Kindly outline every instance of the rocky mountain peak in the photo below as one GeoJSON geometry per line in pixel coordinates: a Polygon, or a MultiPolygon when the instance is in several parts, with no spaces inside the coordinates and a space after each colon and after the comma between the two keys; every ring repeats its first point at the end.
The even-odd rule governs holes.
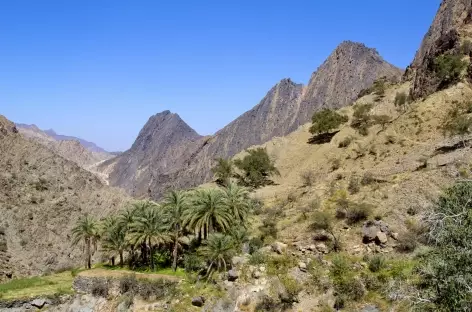
{"type": "Polygon", "coordinates": [[[1,137],[1,136],[5,136],[15,134],[19,133],[18,132],[18,130],[15,124],[2,115],[0,115],[0,139],[1,137]]]}
{"type": "Polygon", "coordinates": [[[413,78],[413,86],[411,90],[411,94],[413,98],[417,98],[426,96],[438,90],[441,82],[437,78],[433,70],[435,58],[442,54],[448,53],[460,46],[461,37],[471,39],[470,30],[470,25],[472,22],[472,1],[468,0],[443,0],[431,25],[424,37],[420,47],[416,54],[414,59],[406,73],[405,78],[413,78]]]}

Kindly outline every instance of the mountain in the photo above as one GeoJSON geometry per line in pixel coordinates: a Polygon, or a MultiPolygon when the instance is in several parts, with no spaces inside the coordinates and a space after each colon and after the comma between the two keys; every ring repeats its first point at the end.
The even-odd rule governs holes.
{"type": "Polygon", "coordinates": [[[131,148],[117,157],[103,163],[100,168],[105,168],[111,165],[114,168],[109,175],[109,183],[112,185],[117,185],[129,191],[136,196],[141,196],[149,192],[149,185],[155,183],[159,183],[161,176],[178,168],[184,167],[190,155],[194,153],[200,144],[202,137],[191,128],[176,114],[166,110],[151,117],[142,129],[131,148]]]}
{"type": "Polygon", "coordinates": [[[313,74],[307,87],[287,79],[283,79],[270,90],[259,104],[236,119],[211,137],[201,138],[175,114],[164,112],[155,116],[145,125],[132,148],[123,154],[101,165],[100,170],[109,173],[109,184],[124,188],[133,195],[159,198],[165,190],[171,187],[184,188],[194,186],[212,179],[211,169],[217,157],[227,158],[250,146],[263,143],[276,136],[284,136],[310,120],[313,113],[322,108],[337,108],[348,105],[357,98],[360,91],[371,86],[376,79],[384,76],[396,81],[401,75],[401,70],[383,60],[376,51],[361,44],[347,41],[340,44],[322,65],[313,74]],[[176,119],[172,124],[164,117],[169,115],[176,119]],[[177,140],[170,140],[171,134],[175,131],[177,140]]]}
{"type": "Polygon", "coordinates": [[[411,91],[412,98],[417,98],[426,96],[438,90],[441,86],[441,82],[435,73],[434,68],[435,57],[445,53],[450,53],[460,48],[461,38],[466,38],[471,39],[470,27],[472,20],[472,2],[469,0],[443,0],[436,15],[417,52],[413,61],[407,70],[408,76],[412,76],[413,80],[413,85],[411,91]]]}
{"type": "Polygon", "coordinates": [[[100,162],[114,157],[114,155],[105,151],[97,146],[93,143],[84,140],[69,136],[58,135],[52,130],[48,130],[44,131],[40,129],[35,125],[16,124],[16,126],[22,135],[47,147],[57,154],[67,159],[76,163],[84,169],[88,169],[93,165],[100,162]]]}
{"type": "Polygon", "coordinates": [[[62,135],[56,133],[53,129],[45,130],[41,130],[35,125],[31,125],[16,123],[16,126],[21,130],[31,130],[35,132],[41,131],[42,132],[49,137],[57,141],[77,141],[84,147],[92,152],[101,153],[110,153],[95,144],[95,143],[87,141],[83,139],[72,136],[62,135]]]}
{"type": "Polygon", "coordinates": [[[52,150],[33,140],[25,139],[14,124],[0,115],[0,191],[0,213],[2,217],[0,221],[0,281],[10,277],[43,273],[83,263],[82,251],[80,247],[72,247],[70,241],[70,231],[80,216],[88,213],[98,218],[114,210],[120,209],[129,202],[129,198],[120,190],[104,186],[96,176],[80,168],[77,164],[55,154],[52,150]]]}

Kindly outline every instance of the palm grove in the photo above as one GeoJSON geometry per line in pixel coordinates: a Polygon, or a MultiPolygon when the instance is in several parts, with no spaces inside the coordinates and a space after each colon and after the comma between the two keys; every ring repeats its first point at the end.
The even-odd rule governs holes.
{"type": "Polygon", "coordinates": [[[81,217],[72,231],[73,244],[83,244],[86,267],[92,268],[92,255],[100,248],[113,266],[118,258],[120,266],[128,265],[130,269],[145,268],[152,271],[159,267],[171,266],[174,271],[181,265],[188,270],[204,272],[208,278],[215,270],[227,269],[228,260],[248,241],[248,226],[251,213],[256,202],[249,197],[249,190],[270,183],[269,177],[278,172],[265,149],[260,148],[249,151],[243,159],[235,161],[219,159],[213,171],[220,187],[185,191],[169,191],[161,202],[143,201],[136,202],[126,209],[99,221],[88,215],[81,217]]]}

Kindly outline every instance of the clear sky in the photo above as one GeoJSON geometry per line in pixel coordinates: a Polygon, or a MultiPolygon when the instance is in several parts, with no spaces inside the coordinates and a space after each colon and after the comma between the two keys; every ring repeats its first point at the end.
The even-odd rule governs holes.
{"type": "Polygon", "coordinates": [[[108,150],[124,150],[129,148],[149,116],[167,109],[178,114],[200,134],[211,134],[259,102],[270,88],[285,76],[306,85],[311,74],[342,40],[351,40],[365,43],[368,47],[375,47],[386,60],[400,67],[406,67],[411,61],[439,6],[440,0],[400,0],[394,1],[372,0],[291,1],[265,0],[212,1],[112,0],[14,0],[0,3],[0,112],[12,121],[37,125],[41,128],[52,128],[61,134],[74,135],[94,142],[108,150]]]}

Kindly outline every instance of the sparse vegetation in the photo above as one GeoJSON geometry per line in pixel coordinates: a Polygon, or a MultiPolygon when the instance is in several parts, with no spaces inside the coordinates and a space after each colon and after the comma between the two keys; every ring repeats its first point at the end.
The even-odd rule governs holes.
{"type": "Polygon", "coordinates": [[[329,109],[324,109],[315,113],[312,118],[312,125],[310,128],[310,133],[314,134],[314,135],[318,134],[327,133],[337,128],[344,123],[348,121],[348,117],[340,114],[333,110],[329,109]]]}
{"type": "Polygon", "coordinates": [[[462,137],[463,143],[465,135],[469,134],[471,130],[472,124],[472,117],[468,116],[467,114],[471,113],[471,107],[470,102],[461,102],[463,103],[454,102],[452,108],[448,112],[442,123],[442,128],[445,134],[451,136],[458,135],[462,137]]]}
{"type": "Polygon", "coordinates": [[[404,111],[406,106],[408,97],[406,93],[404,92],[397,92],[395,98],[394,103],[397,108],[402,111],[404,111]]]}
{"type": "Polygon", "coordinates": [[[273,183],[269,178],[274,175],[279,175],[279,172],[270,158],[265,148],[257,148],[253,149],[247,150],[247,155],[241,159],[236,159],[234,162],[235,166],[242,172],[236,175],[241,185],[256,188],[273,183]]]}
{"type": "Polygon", "coordinates": [[[315,183],[316,179],[316,175],[314,171],[312,170],[307,170],[303,172],[302,171],[301,177],[300,175],[303,185],[304,186],[311,186],[315,183]]]}
{"type": "Polygon", "coordinates": [[[343,139],[343,140],[339,142],[338,147],[341,148],[345,148],[349,146],[352,142],[353,141],[353,137],[352,136],[348,136],[343,139]]]}
{"type": "Polygon", "coordinates": [[[330,234],[332,238],[333,242],[333,249],[336,251],[340,251],[341,247],[340,236],[335,233],[334,226],[334,218],[329,212],[325,211],[316,211],[313,215],[311,227],[315,231],[319,230],[323,230],[330,234]]]}
{"type": "Polygon", "coordinates": [[[212,170],[216,178],[216,183],[223,186],[227,186],[231,183],[231,178],[235,175],[232,161],[228,159],[218,158],[217,160],[216,158],[217,164],[212,170]]]}
{"type": "Polygon", "coordinates": [[[435,58],[434,63],[434,68],[435,72],[441,83],[440,87],[444,88],[458,81],[464,69],[466,68],[467,64],[466,62],[462,60],[462,55],[443,54],[435,58]]]}
{"type": "Polygon", "coordinates": [[[373,106],[373,105],[369,103],[370,104],[358,104],[354,106],[353,120],[351,122],[351,127],[355,128],[358,132],[361,135],[365,136],[368,134],[368,130],[369,124],[371,119],[370,112],[373,106]]]}

